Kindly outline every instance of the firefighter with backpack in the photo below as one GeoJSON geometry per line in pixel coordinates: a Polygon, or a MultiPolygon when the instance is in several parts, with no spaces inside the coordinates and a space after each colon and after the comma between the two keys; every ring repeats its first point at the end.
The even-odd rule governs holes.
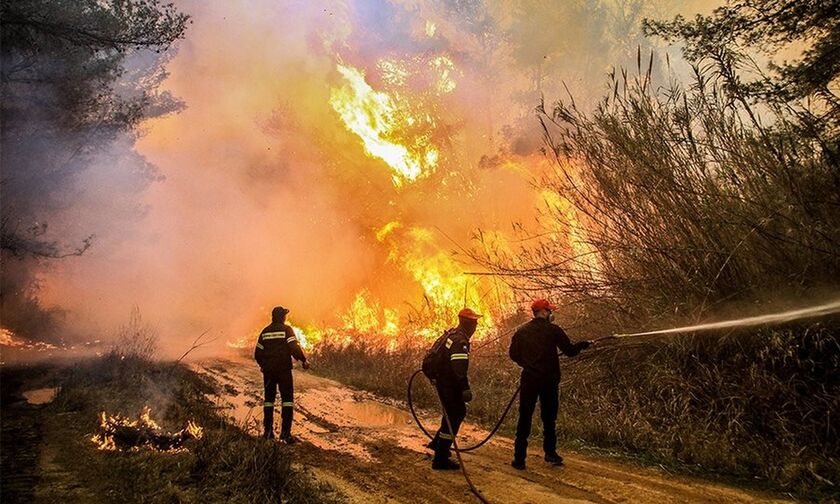
{"type": "Polygon", "coordinates": [[[452,441],[466,415],[466,403],[472,400],[468,377],[470,339],[476,331],[478,320],[481,316],[469,308],[465,308],[458,313],[459,325],[448,330],[436,341],[423,360],[422,371],[431,381],[435,387],[451,424],[453,432],[450,432],[445,417],[441,418],[441,426],[428,446],[434,450],[432,468],[436,470],[457,470],[460,466],[450,459],[452,441]]]}

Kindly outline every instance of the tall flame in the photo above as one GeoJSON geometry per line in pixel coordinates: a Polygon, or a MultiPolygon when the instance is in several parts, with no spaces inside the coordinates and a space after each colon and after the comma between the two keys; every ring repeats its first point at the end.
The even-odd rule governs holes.
{"type": "MultiPolygon", "coordinates": [[[[425,304],[423,312],[411,311],[411,325],[397,309],[381,307],[368,290],[364,289],[357,294],[347,311],[341,316],[342,328],[310,329],[320,340],[324,339],[336,344],[348,344],[354,341],[354,335],[364,335],[366,342],[383,344],[387,350],[392,351],[398,347],[400,338],[408,336],[414,342],[436,338],[442,329],[453,324],[457,312],[466,305],[483,314],[478,337],[495,326],[488,294],[493,290],[466,275],[461,265],[435,243],[433,233],[428,229],[417,227],[406,227],[398,221],[392,221],[375,231],[376,239],[389,245],[388,261],[397,264],[421,287],[425,304]]],[[[493,291],[498,297],[499,291],[493,291]]]]}
{"type": "Polygon", "coordinates": [[[407,146],[399,133],[415,123],[416,119],[406,112],[399,109],[391,95],[373,89],[365,80],[364,72],[356,68],[338,63],[336,68],[343,78],[343,85],[331,89],[330,104],[339,115],[348,129],[360,137],[368,155],[384,160],[393,170],[392,181],[398,187],[407,182],[412,182],[434,171],[439,160],[439,153],[432,141],[424,136],[412,138],[407,146]]]}

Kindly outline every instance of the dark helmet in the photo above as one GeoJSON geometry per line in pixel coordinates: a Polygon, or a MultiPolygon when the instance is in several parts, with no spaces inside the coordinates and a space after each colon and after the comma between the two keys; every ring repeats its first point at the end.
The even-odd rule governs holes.
{"type": "Polygon", "coordinates": [[[283,320],[290,310],[281,306],[275,306],[272,311],[272,321],[279,321],[283,320]]]}

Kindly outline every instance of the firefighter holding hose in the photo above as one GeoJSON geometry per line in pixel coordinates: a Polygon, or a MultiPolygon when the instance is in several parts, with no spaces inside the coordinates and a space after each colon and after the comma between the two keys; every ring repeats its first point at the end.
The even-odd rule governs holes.
{"type": "Polygon", "coordinates": [[[473,400],[467,373],[469,364],[470,339],[476,331],[478,320],[481,316],[469,308],[465,308],[458,313],[459,322],[457,327],[448,330],[436,341],[423,360],[423,372],[433,382],[446,414],[441,420],[441,426],[428,446],[434,449],[432,468],[436,470],[457,470],[460,466],[450,459],[450,448],[462,422],[466,415],[466,403],[473,400]],[[447,415],[453,431],[450,432],[446,419],[447,415]]]}
{"type": "Polygon", "coordinates": [[[292,357],[301,362],[304,369],[309,369],[309,365],[292,327],[285,323],[289,310],[281,306],[272,309],[272,322],[262,330],[257,341],[254,356],[263,374],[265,394],[264,411],[264,438],[274,439],[274,412],[276,395],[279,387],[281,399],[281,429],[280,440],[290,444],[295,443],[296,439],[291,434],[294,403],[294,390],[292,372],[292,357]]]}
{"type": "Polygon", "coordinates": [[[509,351],[509,357],[522,368],[519,413],[514,446],[514,459],[511,464],[515,469],[524,470],[529,436],[536,403],[539,399],[544,438],[543,445],[545,461],[555,465],[561,465],[563,460],[556,450],[556,421],[559,403],[559,393],[560,371],[557,349],[572,358],[591,345],[592,341],[571,342],[563,329],[553,323],[553,311],[557,308],[545,299],[538,299],[532,303],[531,307],[534,318],[517,330],[513,337],[509,351]]]}

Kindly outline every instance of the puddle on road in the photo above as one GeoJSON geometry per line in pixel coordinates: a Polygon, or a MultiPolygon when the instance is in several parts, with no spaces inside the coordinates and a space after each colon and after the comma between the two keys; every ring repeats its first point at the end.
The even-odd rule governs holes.
{"type": "Polygon", "coordinates": [[[40,405],[52,402],[55,398],[59,390],[59,387],[53,387],[51,388],[41,388],[24,391],[22,394],[28,403],[32,405],[40,405]]]}
{"type": "MultiPolygon", "coordinates": [[[[426,440],[415,427],[410,413],[399,408],[378,401],[364,393],[358,392],[325,379],[296,372],[295,417],[293,432],[296,436],[321,449],[344,453],[368,462],[376,462],[376,458],[369,449],[370,442],[401,440],[397,443],[417,452],[424,452],[426,440]]],[[[262,383],[257,371],[234,362],[218,363],[195,366],[200,371],[213,377],[222,388],[219,395],[214,397],[216,404],[224,413],[244,427],[255,436],[261,434],[262,408],[262,383]]],[[[280,411],[276,412],[278,430],[280,411]]]]}
{"type": "Polygon", "coordinates": [[[371,400],[354,401],[341,401],[338,406],[340,410],[341,414],[352,418],[354,424],[366,427],[401,426],[409,424],[413,421],[408,413],[399,409],[371,400]]]}

